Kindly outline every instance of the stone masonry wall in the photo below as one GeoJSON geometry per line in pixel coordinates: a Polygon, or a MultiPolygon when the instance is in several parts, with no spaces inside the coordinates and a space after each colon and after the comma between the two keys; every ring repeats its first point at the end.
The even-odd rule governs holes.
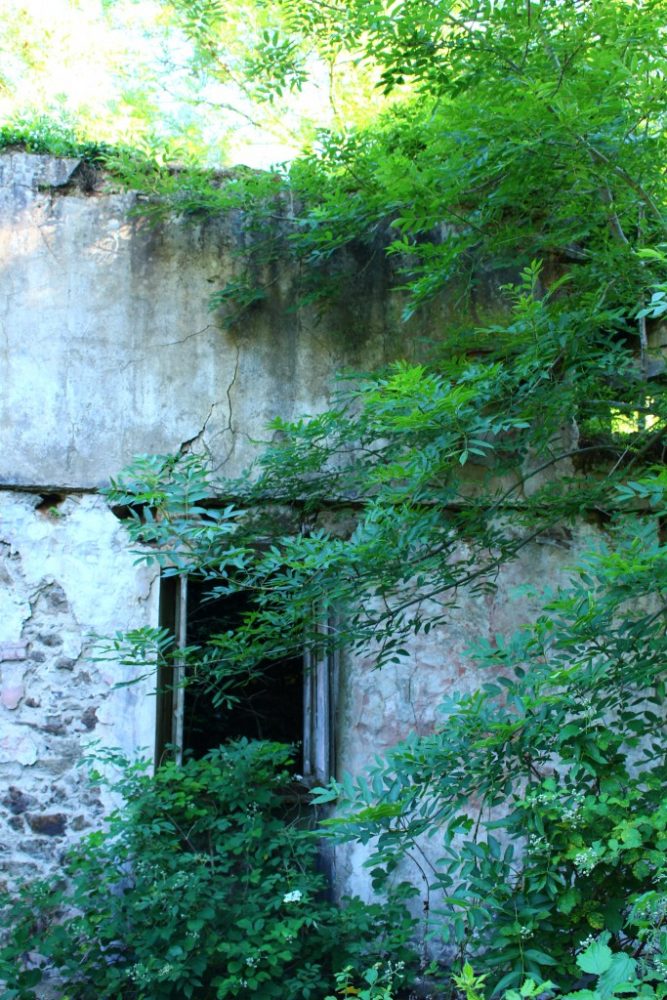
{"type": "Polygon", "coordinates": [[[65,844],[98,821],[104,808],[111,805],[88,780],[86,768],[80,766],[83,754],[106,748],[119,748],[133,758],[142,745],[149,753],[154,720],[153,684],[146,680],[130,687],[114,688],[117,681],[130,679],[113,664],[91,660],[95,635],[111,635],[122,629],[141,626],[155,619],[157,595],[155,573],[136,568],[122,527],[100,498],[89,495],[71,495],[57,506],[44,508],[38,495],[16,492],[0,492],[0,811],[0,868],[6,878],[43,872],[57,863],[65,844]]]}

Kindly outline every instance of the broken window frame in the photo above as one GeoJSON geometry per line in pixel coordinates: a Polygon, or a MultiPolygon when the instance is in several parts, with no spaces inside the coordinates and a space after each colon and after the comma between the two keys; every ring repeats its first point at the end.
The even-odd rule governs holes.
{"type": "MultiPolygon", "coordinates": [[[[304,784],[311,786],[327,783],[335,774],[337,697],[340,674],[340,656],[337,649],[332,649],[327,637],[336,629],[336,615],[330,610],[314,615],[317,633],[322,635],[323,641],[312,649],[303,645],[303,717],[301,774],[304,784]]],[[[159,766],[167,756],[167,747],[171,746],[169,757],[181,765],[184,752],[186,663],[184,658],[178,654],[188,646],[188,575],[168,576],[163,575],[160,580],[159,618],[161,626],[169,628],[175,638],[175,655],[172,662],[158,664],[156,680],[156,696],[155,767],[159,766]]]]}

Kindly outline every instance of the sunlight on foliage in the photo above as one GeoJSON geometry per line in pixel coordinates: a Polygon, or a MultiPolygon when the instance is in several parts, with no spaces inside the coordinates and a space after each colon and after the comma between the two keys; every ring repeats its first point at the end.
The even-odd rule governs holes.
{"type": "MultiPolygon", "coordinates": [[[[135,118],[144,156],[108,155],[117,177],[145,194],[140,210],[152,218],[213,219],[233,209],[241,211],[247,239],[243,268],[210,301],[218,320],[245,336],[249,311],[272,306],[270,269],[295,267],[301,279],[287,308],[310,318],[331,306],[349,306],[349,341],[368,334],[354,327],[356,304],[380,287],[405,325],[406,354],[378,370],[342,379],[327,411],[271,423],[272,441],[246,476],[224,481],[198,456],[142,456],[112,481],[107,498],[132,512],[127,526],[140,560],[210,583],[217,595],[249,594],[252,600],[237,629],[211,638],[211,649],[195,650],[212,696],[223,700],[231,677],[248,675],[267,659],[339,653],[383,670],[414,656],[413,638],[446,628],[462,593],[483,603],[510,562],[584,529],[592,544],[572,560],[571,579],[541,599],[537,616],[512,635],[481,636],[471,654],[483,677],[475,691],[449,692],[433,732],[408,736],[358,775],[342,775],[314,793],[314,804],[336,809],[325,828],[332,839],[367,845],[374,888],[387,893],[412,857],[419,857],[426,895],[421,944],[447,960],[427,973],[443,996],[533,998],[553,989],[579,1000],[664,996],[667,964],[665,927],[667,578],[665,445],[667,396],[661,342],[665,300],[667,107],[666,0],[508,1],[279,0],[275,3],[165,0],[147,34],[176,44],[163,53],[174,69],[175,104],[165,106],[152,61],[130,66],[137,90],[118,105],[135,118]],[[272,173],[239,170],[222,177],[204,169],[232,147],[222,87],[243,98],[234,108],[265,127],[279,118],[303,154],[272,173]],[[327,96],[325,116],[284,113],[312,89],[327,96]],[[337,627],[322,631],[312,610],[336,614],[337,627]],[[182,137],[183,169],[167,164],[182,137]]],[[[204,867],[186,850],[195,885],[224,903],[214,916],[226,930],[201,953],[183,946],[175,917],[168,929],[167,969],[140,900],[133,893],[95,897],[96,853],[74,856],[83,916],[72,924],[78,953],[55,922],[50,945],[65,964],[93,957],[91,997],[129,977],[128,966],[99,956],[87,922],[109,921],[104,947],[114,950],[128,919],[140,927],[137,996],[243,996],[235,924],[227,930],[227,881],[213,879],[215,840],[204,867]],[[212,962],[215,978],[198,993],[212,962]]],[[[363,954],[328,969],[326,982],[273,938],[265,996],[282,996],[283,969],[296,976],[293,995],[320,999],[316,991],[389,999],[393,975],[363,954]]],[[[250,883],[244,935],[264,934],[261,912],[299,904],[315,883],[291,882],[266,900],[263,877],[250,883]]],[[[181,869],[170,853],[174,832],[142,814],[125,838],[155,836],[169,878],[146,893],[162,908],[181,869]]],[[[41,57],[14,14],[3,27],[5,44],[23,53],[2,70],[5,95],[41,57]]],[[[18,954],[26,951],[37,913],[53,914],[53,897],[26,889],[18,954]]],[[[136,664],[163,635],[112,638],[110,651],[136,664]]],[[[295,935],[306,957],[339,918],[329,911],[314,935],[295,935]]],[[[160,773],[141,795],[171,795],[160,773]]],[[[20,966],[22,994],[31,997],[33,970],[20,966]]],[[[104,9],[120,19],[128,8],[119,0],[104,9]]],[[[169,770],[177,785],[196,775],[169,770]]],[[[190,794],[177,807],[197,811],[190,794]]],[[[241,837],[229,857],[249,849],[241,837]]],[[[49,141],[68,142],[57,126],[49,141]]]]}

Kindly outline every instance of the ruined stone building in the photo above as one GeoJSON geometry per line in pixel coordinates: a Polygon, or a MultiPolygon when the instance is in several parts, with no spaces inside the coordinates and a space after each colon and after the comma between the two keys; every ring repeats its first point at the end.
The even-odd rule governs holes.
{"type": "MultiPolygon", "coordinates": [[[[334,372],[344,367],[365,368],[384,362],[400,346],[407,353],[418,331],[400,334],[380,277],[369,277],[361,296],[322,320],[304,308],[291,313],[281,307],[298,277],[289,270],[275,276],[270,299],[254,311],[244,331],[225,332],[206,306],[212,290],[233,276],[244,234],[237,218],[197,225],[173,219],[154,226],[129,212],[137,197],[106,181],[94,186],[79,184],[80,162],[15,152],[0,156],[0,429],[0,865],[8,874],[34,874],[55,865],[69,841],[99,823],[105,806],[79,763],[93,747],[119,748],[131,756],[154,756],[159,710],[152,676],[126,687],[127,668],[90,658],[95,638],[158,623],[166,591],[157,570],[137,563],[124,523],[97,492],[135,456],[205,450],[219,469],[235,476],[250,462],[271,418],[314,413],[328,405],[334,372]]],[[[358,771],[370,754],[392,744],[409,730],[429,731],[443,693],[475,684],[464,651],[472,639],[510,629],[526,615],[511,595],[517,583],[558,577],[573,555],[557,547],[534,544],[499,577],[496,594],[462,598],[447,628],[418,641],[405,664],[378,674],[361,659],[341,663],[327,721],[304,718],[307,740],[333,747],[332,771],[358,771]],[[326,724],[327,734],[312,730],[326,724]]],[[[359,889],[362,877],[358,845],[338,860],[339,884],[359,889]]]]}

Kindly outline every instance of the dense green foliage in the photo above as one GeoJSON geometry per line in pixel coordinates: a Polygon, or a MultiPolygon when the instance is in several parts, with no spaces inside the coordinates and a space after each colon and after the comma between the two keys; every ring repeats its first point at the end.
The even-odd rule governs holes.
{"type": "MultiPolygon", "coordinates": [[[[403,742],[364,775],[331,784],[318,798],[340,804],[330,835],[371,843],[373,879],[384,888],[408,856],[419,855],[432,901],[428,932],[473,979],[460,990],[520,988],[526,976],[606,1000],[626,977],[639,995],[660,995],[665,976],[665,662],[664,428],[667,417],[661,319],[666,309],[665,0],[507,1],[339,0],[326,4],[280,0],[278,34],[258,34],[252,81],[285,91],[303,86],[307,48],[323,53],[335,23],[339,44],[372,65],[385,90],[404,98],[364,127],[320,133],[311,153],[276,175],[237,174],[226,183],[193,171],[134,163],[127,179],[156,195],[145,211],[211,214],[242,206],[252,235],[247,274],[217,294],[217,307],[255,308],[268,292],[256,275],[271,257],[290,255],[301,262],[309,282],[308,301],[341,294],[348,272],[381,261],[407,316],[431,308],[432,341],[419,365],[406,361],[343,383],[333,408],[316,418],[274,423],[275,438],[249,477],[221,483],[197,458],[141,458],[112,485],[109,499],[134,511],[131,530],[145,560],[210,581],[217,593],[251,592],[255,602],[237,630],[214,636],[208,648],[189,652],[217,701],[263,661],[334,645],[388,670],[414,636],[444,625],[463,588],[476,594],[492,588],[499,569],[539,538],[567,539],[573,524],[587,519],[598,527],[598,542],[564,590],[545,596],[538,622],[475,653],[489,680],[473,695],[450,699],[437,732],[403,742]],[[490,283],[498,291],[493,317],[441,328],[440,296],[474,308],[490,283]],[[333,607],[339,624],[326,634],[318,624],[333,607]]],[[[221,58],[223,6],[211,0],[172,2],[207,66],[221,58]]],[[[150,656],[151,641],[168,657],[163,635],[132,636],[137,657],[150,656]]]]}
{"type": "MultiPolygon", "coordinates": [[[[431,297],[455,277],[474,286],[481,265],[495,269],[524,266],[538,256],[558,271],[568,266],[574,287],[613,308],[641,299],[646,277],[631,251],[666,238],[664,210],[665,103],[664,0],[559,4],[470,0],[457,4],[415,0],[387,5],[382,2],[295,3],[283,0],[271,7],[277,30],[291,32],[278,47],[260,32],[254,42],[253,72],[269,90],[300,87],[308,50],[324,57],[332,45],[349,49],[374,66],[386,93],[410,94],[362,128],[320,133],[311,156],[298,159],[288,170],[287,185],[295,202],[291,247],[310,267],[311,278],[345,248],[362,245],[394,255],[410,292],[410,310],[431,297]]],[[[230,18],[221,5],[209,0],[181,0],[174,4],[207,65],[226,67],[220,33],[230,18]]],[[[276,213],[276,187],[266,189],[264,226],[276,213]]],[[[330,288],[321,272],[313,287],[330,288]]],[[[261,212],[261,197],[253,195],[254,209],[261,212]]]]}
{"type": "MultiPolygon", "coordinates": [[[[407,739],[356,781],[334,782],[315,796],[319,802],[336,802],[343,816],[331,822],[331,835],[374,844],[370,863],[377,890],[390,886],[406,857],[417,856],[428,885],[430,938],[486,973],[488,985],[497,989],[547,975],[565,989],[579,980],[578,951],[592,935],[605,931],[617,955],[627,957],[632,978],[642,976],[650,983],[664,979],[664,853],[667,846],[667,816],[664,805],[666,742],[664,711],[667,644],[664,625],[665,547],[657,536],[657,522],[665,512],[664,477],[653,476],[616,487],[618,504],[647,505],[645,517],[621,517],[598,550],[591,552],[569,587],[552,596],[534,626],[476,649],[473,657],[490,678],[475,694],[446,700],[442,726],[431,736],[407,739]],[[424,855],[425,835],[432,845],[424,855]]],[[[238,631],[213,637],[210,648],[190,652],[205,669],[213,695],[223,702],[230,680],[252,669],[257,657],[282,655],[302,642],[335,642],[367,651],[374,636],[376,663],[390,664],[410,634],[445,621],[459,583],[440,572],[438,594],[436,556],[420,583],[412,550],[398,549],[396,570],[387,555],[387,524],[374,513],[348,537],[332,537],[318,531],[275,538],[270,550],[258,554],[243,533],[257,531],[257,512],[246,521],[235,508],[208,511],[196,504],[213,489],[195,460],[173,468],[160,497],[155,481],[136,497],[153,505],[153,513],[135,522],[142,542],[158,542],[157,557],[175,567],[209,575],[225,593],[237,587],[256,590],[256,607],[238,631]],[[314,598],[347,608],[337,635],[324,639],[313,627],[311,607],[314,598]],[[413,560],[399,572],[400,560],[413,560]]],[[[498,560],[483,563],[473,522],[466,539],[474,555],[456,560],[467,521],[446,520],[455,569],[469,585],[489,584],[498,560]]],[[[409,527],[401,506],[392,521],[394,552],[401,542],[397,526],[409,527]]],[[[435,522],[420,520],[417,537],[422,545],[427,524],[433,533],[435,522]]],[[[504,558],[511,557],[512,534],[506,532],[504,558]]],[[[447,556],[441,541],[437,557],[447,556]]]]}
{"type": "Polygon", "coordinates": [[[274,744],[238,742],[180,768],[168,763],[152,778],[136,767],[127,769],[115,789],[124,796],[124,808],[110,818],[107,831],[92,833],[69,857],[66,870],[69,882],[31,884],[8,912],[13,939],[0,953],[0,973],[8,985],[2,997],[28,998],[39,996],[45,958],[71,1000],[179,1000],[183,998],[296,998],[319,1000],[337,969],[350,962],[365,965],[388,955],[411,961],[407,945],[411,921],[399,903],[379,906],[348,898],[339,908],[326,901],[324,876],[317,873],[317,839],[299,817],[297,789],[291,778],[289,749],[274,744]],[[35,967],[24,970],[18,956],[27,952],[41,956],[35,967]]]}
{"type": "Polygon", "coordinates": [[[74,128],[45,116],[38,117],[18,117],[14,120],[0,126],[0,150],[18,148],[32,153],[66,157],[79,157],[93,162],[102,163],[105,157],[111,150],[107,145],[87,140],[80,136],[74,128]]]}

